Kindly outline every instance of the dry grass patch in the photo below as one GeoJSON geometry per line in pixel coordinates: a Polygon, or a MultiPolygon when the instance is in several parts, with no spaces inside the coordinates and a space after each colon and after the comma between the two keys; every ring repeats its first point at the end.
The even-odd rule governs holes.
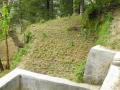
{"type": "Polygon", "coordinates": [[[25,56],[23,60],[24,60],[20,65],[21,68],[23,68],[36,72],[50,75],[59,77],[66,78],[71,80],[75,80],[75,71],[76,67],[80,64],[81,61],[85,59],[90,48],[93,46],[94,42],[94,38],[93,36],[89,36],[86,40],[81,34],[82,30],[80,28],[80,16],[71,16],[73,17],[61,18],[56,20],[52,20],[47,22],[43,24],[38,23],[38,24],[31,25],[28,29],[29,30],[34,34],[36,39],[35,40],[33,44],[33,47],[27,56],[25,56]],[[70,30],[75,28],[72,27],[77,27],[77,30],[70,30]]]}

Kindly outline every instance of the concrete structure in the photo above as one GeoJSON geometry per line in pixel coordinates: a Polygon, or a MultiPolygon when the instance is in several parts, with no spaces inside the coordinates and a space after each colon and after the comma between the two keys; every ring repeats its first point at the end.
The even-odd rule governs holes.
{"type": "Polygon", "coordinates": [[[98,46],[93,47],[90,51],[89,53],[87,62],[84,76],[84,79],[86,83],[95,84],[102,84],[107,74],[111,63],[112,63],[113,59],[114,55],[115,57],[116,52],[111,50],[109,50],[103,47],[98,45],[98,46]]]}
{"type": "Polygon", "coordinates": [[[0,90],[99,90],[100,87],[88,85],[89,84],[80,84],[72,82],[68,80],[54,77],[51,77],[46,75],[38,74],[23,70],[19,69],[16,69],[4,77],[0,79],[0,90]]]}
{"type": "Polygon", "coordinates": [[[113,62],[111,66],[107,76],[100,90],[120,90],[120,53],[117,53],[114,58],[113,62]]]}
{"type": "Polygon", "coordinates": [[[47,76],[48,75],[39,74],[23,70],[18,68],[13,71],[4,77],[0,79],[0,90],[120,90],[120,52],[117,52],[106,49],[104,47],[98,46],[94,46],[90,51],[89,56],[88,54],[88,59],[84,77],[86,81],[86,83],[92,83],[91,81],[93,81],[93,83],[100,83],[103,82],[100,89],[100,86],[96,86],[87,84],[84,84],[72,82],[68,80],[55,77],[47,76]]]}

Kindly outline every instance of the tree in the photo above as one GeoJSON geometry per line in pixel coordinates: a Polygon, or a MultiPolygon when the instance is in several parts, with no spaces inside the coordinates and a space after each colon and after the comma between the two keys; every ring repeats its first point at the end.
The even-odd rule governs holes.
{"type": "Polygon", "coordinates": [[[55,17],[53,7],[53,0],[46,0],[46,4],[47,16],[48,20],[55,17]]]}
{"type": "Polygon", "coordinates": [[[80,0],[80,13],[81,15],[84,11],[84,0],[80,0]]]}
{"type": "Polygon", "coordinates": [[[4,71],[3,65],[1,59],[0,60],[0,67],[1,71],[4,71]]]}
{"type": "Polygon", "coordinates": [[[55,17],[55,14],[52,13],[54,13],[53,6],[53,0],[29,0],[29,3],[28,0],[21,0],[21,6],[20,4],[21,8],[21,11],[22,19],[27,20],[33,22],[39,21],[42,20],[47,20],[51,19],[55,17]]]}
{"type": "Polygon", "coordinates": [[[8,3],[7,1],[3,1],[2,15],[3,16],[2,20],[3,18],[3,22],[2,26],[5,37],[6,45],[6,61],[7,59],[6,69],[10,69],[10,65],[9,54],[8,41],[8,33],[10,20],[9,12],[8,3]]]}
{"type": "Polygon", "coordinates": [[[73,0],[60,0],[60,10],[61,16],[66,16],[74,14],[73,13],[73,0]]]}
{"type": "Polygon", "coordinates": [[[85,4],[84,0],[74,0],[73,7],[74,7],[73,11],[74,9],[74,13],[79,14],[83,13],[84,12],[85,4]]]}

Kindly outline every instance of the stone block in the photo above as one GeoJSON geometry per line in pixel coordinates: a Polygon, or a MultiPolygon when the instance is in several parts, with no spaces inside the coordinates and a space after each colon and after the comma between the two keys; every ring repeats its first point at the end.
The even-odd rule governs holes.
{"type": "Polygon", "coordinates": [[[120,90],[120,53],[117,53],[114,58],[113,62],[111,66],[107,76],[100,90],[120,90]]]}
{"type": "Polygon", "coordinates": [[[90,50],[88,57],[86,66],[85,70],[84,79],[85,83],[96,84],[102,84],[107,74],[111,63],[112,63],[114,55],[116,54],[116,52],[105,48],[99,45],[94,47],[90,50]]]}

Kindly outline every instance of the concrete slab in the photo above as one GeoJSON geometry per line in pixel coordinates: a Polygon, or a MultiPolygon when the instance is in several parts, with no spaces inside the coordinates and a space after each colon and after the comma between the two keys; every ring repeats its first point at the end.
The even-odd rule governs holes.
{"type": "Polygon", "coordinates": [[[16,68],[18,69],[16,69],[4,77],[0,79],[0,90],[99,90],[100,86],[96,86],[87,84],[81,84],[69,81],[69,80],[59,78],[55,77],[52,77],[47,75],[39,74],[35,73],[20,69],[16,68]]]}
{"type": "Polygon", "coordinates": [[[103,47],[99,45],[98,45],[94,47],[90,50],[88,57],[87,63],[86,65],[84,77],[84,81],[87,83],[94,84],[100,84],[100,86],[103,82],[108,72],[110,66],[113,60],[113,58],[117,52],[115,51],[110,50],[103,47]]]}

